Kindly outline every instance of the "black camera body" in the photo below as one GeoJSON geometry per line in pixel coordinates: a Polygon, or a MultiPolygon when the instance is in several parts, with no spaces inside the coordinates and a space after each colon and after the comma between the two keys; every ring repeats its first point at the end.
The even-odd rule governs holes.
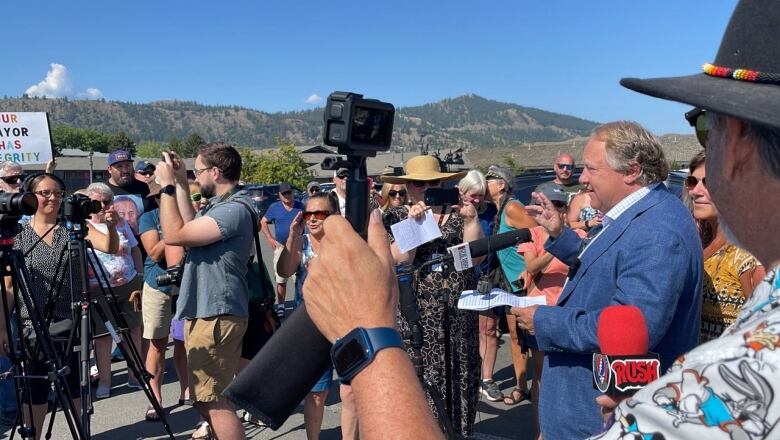
{"type": "Polygon", "coordinates": [[[80,223],[85,221],[93,214],[99,213],[102,208],[101,202],[93,200],[82,194],[71,194],[64,198],[62,207],[63,211],[63,216],[72,223],[80,223]]]}
{"type": "Polygon", "coordinates": [[[173,285],[179,287],[181,284],[183,274],[184,262],[168,267],[165,272],[157,276],[156,279],[158,286],[163,287],[173,285]]]}
{"type": "Polygon", "coordinates": [[[339,154],[373,157],[380,151],[387,151],[391,146],[395,109],[392,104],[372,99],[364,99],[363,95],[349,92],[337,92],[330,93],[325,109],[323,142],[327,145],[338,147],[339,154]]]}

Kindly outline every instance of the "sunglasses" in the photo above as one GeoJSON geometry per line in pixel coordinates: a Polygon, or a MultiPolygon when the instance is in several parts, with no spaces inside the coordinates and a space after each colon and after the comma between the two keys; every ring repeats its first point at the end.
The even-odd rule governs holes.
{"type": "Polygon", "coordinates": [[[401,197],[406,197],[407,195],[407,191],[405,190],[398,190],[400,191],[393,190],[389,190],[388,192],[388,196],[391,198],[395,198],[396,196],[401,197]]]}
{"type": "Polygon", "coordinates": [[[415,180],[410,180],[409,183],[413,186],[419,188],[425,187],[426,186],[431,187],[435,187],[440,185],[440,179],[436,179],[438,180],[423,181],[415,180]]]}
{"type": "Polygon", "coordinates": [[[192,202],[199,202],[202,198],[202,197],[201,193],[194,193],[190,195],[190,198],[192,202]]]}
{"type": "Polygon", "coordinates": [[[109,199],[105,200],[100,200],[101,204],[105,207],[109,206],[113,204],[113,200],[112,199],[109,199]]]}
{"type": "Polygon", "coordinates": [[[150,171],[149,172],[145,171],[138,171],[137,173],[143,176],[148,177],[152,175],[154,173],[150,171]]]}
{"type": "Polygon", "coordinates": [[[688,190],[692,190],[693,189],[697,186],[700,181],[705,188],[706,186],[706,178],[702,176],[701,180],[694,176],[691,175],[687,176],[685,182],[688,189],[688,190]]]}
{"type": "Polygon", "coordinates": [[[559,169],[571,171],[574,170],[574,164],[566,164],[558,163],[557,166],[559,169]]]}
{"type": "Polygon", "coordinates": [[[310,195],[311,194],[315,194],[320,192],[320,189],[318,188],[313,188],[309,190],[310,195]]]}
{"type": "Polygon", "coordinates": [[[348,177],[348,173],[343,173],[336,176],[336,177],[340,179],[344,179],[348,177]]]}
{"type": "Polygon", "coordinates": [[[319,211],[303,211],[303,219],[306,221],[311,221],[312,217],[320,221],[323,221],[332,214],[328,211],[317,210],[319,211]]]}
{"type": "Polygon", "coordinates": [[[17,184],[21,180],[22,176],[18,175],[14,175],[12,176],[0,177],[1,180],[8,184],[17,184]]]}
{"type": "Polygon", "coordinates": [[[689,124],[694,127],[697,140],[703,148],[706,148],[709,132],[711,128],[709,118],[706,117],[707,111],[703,109],[696,108],[686,113],[685,112],[685,117],[689,124]]]}
{"type": "Polygon", "coordinates": [[[286,191],[284,191],[280,193],[281,195],[286,196],[290,196],[293,192],[290,190],[286,191]]]}

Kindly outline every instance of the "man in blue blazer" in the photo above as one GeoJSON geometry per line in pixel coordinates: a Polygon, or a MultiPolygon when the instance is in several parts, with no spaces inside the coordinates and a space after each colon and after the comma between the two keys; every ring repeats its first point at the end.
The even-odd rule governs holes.
{"type": "Polygon", "coordinates": [[[662,371],[669,367],[675,358],[696,346],[699,338],[701,290],[703,271],[702,249],[696,227],[689,211],[663,184],[668,172],[668,165],[657,139],[637,123],[621,121],[605,124],[595,129],[583,152],[584,169],[579,181],[590,194],[592,207],[605,214],[601,225],[595,226],[584,241],[563,225],[552,204],[542,194],[533,193],[540,205],[526,208],[549,233],[550,237],[544,248],[572,268],[556,306],[537,306],[513,309],[520,327],[534,335],[539,349],[546,352],[539,403],[540,426],[545,440],[585,438],[598,432],[603,424],[595,399],[600,393],[593,388],[591,374],[592,352],[598,352],[597,324],[600,313],[609,304],[632,304],[642,309],[648,328],[650,349],[660,355],[662,371]]]}

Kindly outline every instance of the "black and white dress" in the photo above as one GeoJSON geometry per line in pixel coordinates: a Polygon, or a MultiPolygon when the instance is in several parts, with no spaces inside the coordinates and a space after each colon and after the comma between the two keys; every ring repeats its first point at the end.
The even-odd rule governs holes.
{"type": "MultiPolygon", "coordinates": [[[[438,272],[427,268],[418,274],[416,295],[418,308],[420,312],[424,343],[421,352],[425,377],[432,381],[444,400],[446,395],[445,370],[451,373],[452,408],[453,414],[452,424],[456,434],[465,437],[471,434],[476,414],[476,410],[479,399],[479,386],[481,362],[479,354],[478,325],[478,316],[476,312],[459,310],[457,304],[462,291],[476,288],[477,281],[475,271],[469,270],[458,272],[451,266],[438,272]],[[445,365],[444,313],[449,313],[450,360],[449,365],[445,365]],[[446,310],[441,299],[444,294],[448,294],[448,306],[446,310]]],[[[413,266],[415,271],[436,255],[446,254],[446,249],[463,242],[464,219],[457,213],[452,213],[440,227],[443,237],[417,247],[413,266]]],[[[389,235],[391,225],[406,219],[409,214],[404,207],[388,208],[383,214],[383,223],[389,235]]],[[[397,320],[402,334],[408,334],[409,327],[405,319],[399,314],[397,320]]],[[[429,407],[438,419],[438,414],[428,394],[429,407]]]]}

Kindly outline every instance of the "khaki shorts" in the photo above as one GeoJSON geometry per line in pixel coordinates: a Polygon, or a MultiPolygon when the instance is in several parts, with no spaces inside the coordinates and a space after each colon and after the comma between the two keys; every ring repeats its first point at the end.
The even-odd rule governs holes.
{"type": "Polygon", "coordinates": [[[284,250],[284,246],[280,246],[280,247],[275,249],[274,251],[273,266],[277,285],[278,284],[286,284],[289,278],[285,278],[280,276],[277,271],[277,265],[283,250],[284,250]]]}
{"type": "MultiPolygon", "coordinates": [[[[130,294],[135,290],[141,291],[143,287],[143,276],[137,275],[133,280],[124,285],[110,288],[116,298],[116,311],[123,314],[129,329],[131,329],[141,326],[143,322],[140,311],[135,311],[133,304],[129,302],[130,294]]],[[[100,287],[96,287],[91,290],[91,294],[93,298],[98,298],[98,303],[101,308],[115,329],[119,326],[111,314],[100,287]]],[[[95,325],[94,330],[94,337],[104,336],[108,334],[105,324],[102,320],[98,312],[93,310],[91,313],[92,319],[95,325]]],[[[106,294],[109,294],[108,289],[106,289],[106,294]]]]}
{"type": "Polygon", "coordinates": [[[247,318],[228,315],[222,315],[214,317],[193,319],[185,321],[185,343],[187,354],[190,396],[197,402],[214,402],[223,400],[222,392],[232,381],[237,371],[241,350],[243,336],[247,328],[247,318]]]}
{"type": "Polygon", "coordinates": [[[142,302],[143,330],[143,338],[148,340],[167,338],[170,332],[172,317],[172,311],[171,306],[172,298],[171,294],[167,294],[144,283],[143,287],[142,302]]]}

